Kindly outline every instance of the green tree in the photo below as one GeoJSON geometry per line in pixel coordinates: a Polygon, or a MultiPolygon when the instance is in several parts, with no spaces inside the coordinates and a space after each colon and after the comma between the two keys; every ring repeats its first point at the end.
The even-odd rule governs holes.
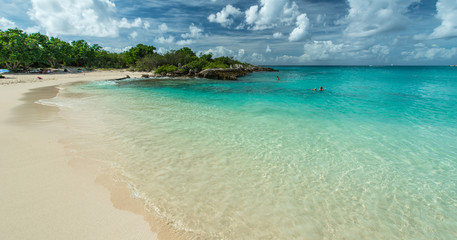
{"type": "Polygon", "coordinates": [[[52,67],[56,68],[60,66],[62,64],[66,64],[70,62],[71,60],[72,50],[72,46],[68,43],[57,38],[51,37],[48,42],[48,43],[45,47],[46,60],[48,64],[52,67]]]}
{"type": "Polygon", "coordinates": [[[156,49],[154,46],[148,46],[143,44],[139,44],[135,47],[130,48],[126,53],[125,51],[125,60],[127,64],[132,66],[139,60],[145,57],[145,56],[153,54],[156,49]]]}
{"type": "Polygon", "coordinates": [[[28,56],[25,54],[28,53],[28,45],[33,45],[28,43],[27,38],[27,34],[21,30],[17,29],[9,29],[6,31],[1,33],[0,42],[1,40],[1,47],[0,51],[1,57],[1,62],[8,68],[13,71],[17,71],[20,66],[25,62],[27,62],[28,56]]]}
{"type": "Polygon", "coordinates": [[[96,44],[90,46],[86,41],[82,40],[77,40],[79,41],[73,41],[71,44],[72,48],[72,52],[71,56],[72,58],[72,62],[74,66],[87,67],[94,67],[96,62],[96,58],[97,52],[102,50],[102,47],[96,44]]]}

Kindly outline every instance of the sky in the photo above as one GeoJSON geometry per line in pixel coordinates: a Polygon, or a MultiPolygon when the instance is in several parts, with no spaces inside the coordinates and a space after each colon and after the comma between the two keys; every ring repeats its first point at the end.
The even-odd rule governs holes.
{"type": "Polygon", "coordinates": [[[18,28],[30,33],[38,32],[67,41],[83,39],[92,44],[98,44],[112,52],[122,52],[140,43],[155,46],[160,54],[170,50],[188,47],[198,53],[212,53],[214,57],[229,56],[241,61],[263,65],[451,65],[457,64],[457,0],[255,0],[44,0],[0,0],[0,29],[18,28]]]}

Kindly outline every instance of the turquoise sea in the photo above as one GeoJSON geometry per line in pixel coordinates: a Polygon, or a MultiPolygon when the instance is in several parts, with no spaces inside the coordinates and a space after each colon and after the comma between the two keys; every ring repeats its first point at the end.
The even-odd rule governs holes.
{"type": "Polygon", "coordinates": [[[132,189],[132,197],[144,198],[149,210],[177,228],[196,235],[203,239],[457,239],[457,67],[347,67],[277,66],[278,72],[253,73],[236,81],[223,81],[199,79],[137,79],[86,83],[74,86],[66,86],[56,98],[48,101],[61,107],[61,117],[71,123],[70,134],[63,140],[72,150],[88,158],[109,163],[121,172],[132,189]],[[325,91],[312,91],[322,85],[325,91]]]}

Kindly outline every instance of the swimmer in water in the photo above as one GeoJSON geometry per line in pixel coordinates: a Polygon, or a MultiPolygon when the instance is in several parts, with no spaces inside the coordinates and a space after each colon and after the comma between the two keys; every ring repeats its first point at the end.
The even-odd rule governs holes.
{"type": "Polygon", "coordinates": [[[320,91],[324,91],[323,87],[321,86],[319,90],[320,91]]]}
{"type": "Polygon", "coordinates": [[[280,79],[278,75],[277,77],[277,81],[280,81],[280,79]]]}

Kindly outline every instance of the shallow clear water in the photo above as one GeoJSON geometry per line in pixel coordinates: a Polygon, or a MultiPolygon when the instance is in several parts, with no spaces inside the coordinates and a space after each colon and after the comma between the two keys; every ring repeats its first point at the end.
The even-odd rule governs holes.
{"type": "Polygon", "coordinates": [[[121,170],[137,193],[147,201],[149,207],[179,228],[210,238],[239,239],[457,239],[457,68],[447,67],[276,67],[280,73],[255,73],[235,81],[219,81],[198,79],[176,80],[135,80],[112,82],[97,82],[66,88],[53,102],[62,107],[62,116],[74,121],[75,135],[68,141],[75,151],[112,164],[121,170]],[[326,89],[322,93],[311,90],[321,86],[326,89]],[[282,81],[275,81],[278,74],[282,81]]]}

